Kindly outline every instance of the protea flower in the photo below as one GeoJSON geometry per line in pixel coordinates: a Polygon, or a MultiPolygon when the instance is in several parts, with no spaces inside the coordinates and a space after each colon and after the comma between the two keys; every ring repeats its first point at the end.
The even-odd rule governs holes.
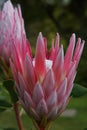
{"type": "Polygon", "coordinates": [[[52,46],[49,52],[48,51],[46,46],[47,42],[46,43],[46,38],[43,38],[42,34],[40,32],[39,35],[37,39],[36,50],[35,56],[34,59],[31,55],[31,52],[25,50],[25,42],[24,44],[23,42],[19,48],[13,44],[13,57],[10,61],[12,70],[16,85],[17,92],[22,105],[29,116],[33,119],[34,119],[37,125],[39,130],[43,130],[48,127],[49,122],[53,120],[61,114],[61,113],[65,108],[70,98],[70,94],[72,90],[73,86],[73,83],[76,75],[76,71],[82,52],[84,45],[84,41],[82,41],[79,37],[75,48],[75,34],[72,34],[69,45],[66,52],[66,53],[64,58],[64,54],[63,45],[59,45],[59,43],[60,39],[59,34],[57,34],[55,43],[55,47],[54,45],[54,41],[52,42],[52,46]]]}
{"type": "Polygon", "coordinates": [[[23,35],[25,38],[25,33],[23,20],[22,18],[20,6],[18,4],[18,8],[14,8],[10,1],[11,0],[7,0],[9,1],[5,2],[2,10],[0,10],[0,62],[5,71],[7,71],[9,67],[10,63],[9,65],[9,59],[11,56],[11,45],[14,41],[16,45],[16,42],[17,44],[19,40],[21,44],[22,39],[23,35]]]}

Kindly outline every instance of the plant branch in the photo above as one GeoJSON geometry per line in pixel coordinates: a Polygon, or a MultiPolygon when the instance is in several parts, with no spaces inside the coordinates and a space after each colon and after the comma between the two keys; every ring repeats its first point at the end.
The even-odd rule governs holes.
{"type": "Polygon", "coordinates": [[[15,104],[14,102],[14,109],[17,121],[17,122],[19,129],[20,130],[24,130],[20,116],[19,112],[18,103],[17,101],[15,104]]]}

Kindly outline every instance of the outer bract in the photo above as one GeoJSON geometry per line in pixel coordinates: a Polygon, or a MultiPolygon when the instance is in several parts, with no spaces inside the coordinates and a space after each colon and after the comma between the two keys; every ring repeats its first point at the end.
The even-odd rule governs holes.
{"type": "MultiPolygon", "coordinates": [[[[84,41],[83,41],[79,38],[75,47],[75,34],[72,34],[69,45],[66,52],[65,57],[64,54],[63,45],[59,45],[59,43],[60,39],[59,34],[57,34],[55,43],[55,47],[54,45],[54,41],[52,42],[52,46],[49,52],[48,51],[46,46],[47,42],[46,43],[46,38],[43,38],[42,34],[40,32],[39,35],[37,39],[35,56],[33,59],[30,51],[26,51],[23,46],[25,46],[25,43],[21,44],[20,48],[19,48],[14,44],[13,54],[13,58],[10,60],[11,66],[15,81],[17,90],[21,103],[28,115],[36,121],[38,128],[38,129],[43,130],[46,128],[48,123],[58,117],[65,108],[70,98],[70,94],[72,90],[74,80],[76,75],[76,71],[82,52],[84,44],[84,41]]],[[[30,49],[31,48],[27,49],[30,50],[30,49]]]]}

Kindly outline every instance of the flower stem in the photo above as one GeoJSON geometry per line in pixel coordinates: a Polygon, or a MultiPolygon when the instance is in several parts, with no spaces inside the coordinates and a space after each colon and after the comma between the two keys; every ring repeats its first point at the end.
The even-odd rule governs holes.
{"type": "Polygon", "coordinates": [[[20,130],[24,130],[20,116],[19,112],[18,103],[19,102],[14,103],[14,107],[13,105],[15,113],[17,122],[19,129],[20,130]]]}

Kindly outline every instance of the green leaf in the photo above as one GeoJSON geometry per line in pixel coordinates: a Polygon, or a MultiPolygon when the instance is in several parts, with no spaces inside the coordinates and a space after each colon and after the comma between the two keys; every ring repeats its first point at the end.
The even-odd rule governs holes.
{"type": "Polygon", "coordinates": [[[86,130],[87,130],[87,128],[83,129],[86,130]]]}
{"type": "Polygon", "coordinates": [[[2,112],[8,109],[9,108],[13,107],[12,106],[8,101],[5,101],[7,100],[1,97],[3,96],[0,96],[0,112],[2,112]]]}
{"type": "Polygon", "coordinates": [[[18,100],[17,94],[15,90],[14,83],[14,81],[12,80],[6,80],[3,82],[3,86],[6,88],[10,95],[12,102],[13,103],[17,102],[18,100]]]}
{"type": "Polygon", "coordinates": [[[12,106],[9,102],[6,101],[6,99],[2,99],[1,95],[0,97],[0,112],[2,112],[8,109],[9,108],[13,107],[12,106]]]}
{"type": "Polygon", "coordinates": [[[0,99],[0,107],[7,108],[12,107],[12,105],[8,102],[2,99],[0,99]]]}
{"type": "Polygon", "coordinates": [[[73,89],[71,93],[71,96],[74,97],[79,97],[84,95],[87,94],[87,88],[84,87],[78,84],[74,84],[73,89]]]}

